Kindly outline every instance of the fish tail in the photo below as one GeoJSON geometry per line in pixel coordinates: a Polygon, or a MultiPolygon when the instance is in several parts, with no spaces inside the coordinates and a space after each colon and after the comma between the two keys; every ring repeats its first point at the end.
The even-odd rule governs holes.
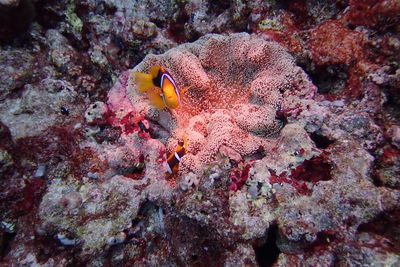
{"type": "Polygon", "coordinates": [[[149,74],[138,72],[134,72],[133,75],[134,75],[134,79],[136,83],[137,87],[137,90],[140,92],[145,92],[156,86],[153,84],[153,79],[151,74],[149,74]]]}

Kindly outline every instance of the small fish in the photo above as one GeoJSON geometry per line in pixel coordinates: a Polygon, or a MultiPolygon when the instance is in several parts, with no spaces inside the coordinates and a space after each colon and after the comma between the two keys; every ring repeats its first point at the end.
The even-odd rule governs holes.
{"type": "Polygon", "coordinates": [[[196,16],[195,13],[191,13],[191,14],[188,21],[190,23],[194,23],[195,17],[196,16]]]}
{"type": "Polygon", "coordinates": [[[284,109],[282,107],[279,103],[276,106],[276,113],[275,118],[281,121],[282,121],[284,127],[288,122],[287,117],[287,116],[284,109]]]}
{"type": "Polygon", "coordinates": [[[185,136],[183,139],[183,142],[181,141],[178,142],[178,145],[174,153],[172,153],[168,156],[167,161],[167,170],[169,174],[175,173],[178,171],[178,167],[179,163],[180,162],[182,157],[185,155],[187,147],[187,141],[185,136]]]}
{"type": "Polygon", "coordinates": [[[111,40],[118,48],[119,49],[118,54],[120,54],[125,48],[125,46],[121,38],[116,35],[113,35],[111,39],[111,40]]]}
{"type": "Polygon", "coordinates": [[[150,102],[157,108],[162,109],[166,107],[173,109],[177,108],[179,105],[183,96],[184,92],[191,88],[191,86],[185,88],[179,91],[173,78],[163,67],[159,66],[154,66],[150,68],[150,73],[133,72],[137,87],[138,92],[147,92],[150,102]]]}
{"type": "Polygon", "coordinates": [[[137,162],[139,163],[135,163],[133,164],[133,168],[132,173],[138,173],[142,172],[145,167],[145,163],[143,162],[137,162]]]}
{"type": "Polygon", "coordinates": [[[65,107],[61,107],[60,110],[61,114],[68,116],[70,113],[69,109],[65,107]]]}

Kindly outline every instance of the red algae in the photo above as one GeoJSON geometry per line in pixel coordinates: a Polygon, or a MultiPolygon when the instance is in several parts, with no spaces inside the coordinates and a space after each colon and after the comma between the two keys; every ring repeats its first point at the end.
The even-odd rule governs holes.
{"type": "Polygon", "coordinates": [[[114,112],[110,110],[109,111],[105,116],[105,120],[108,124],[113,125],[117,123],[118,122],[118,118],[117,120],[116,116],[115,112],[114,112]]]}
{"type": "Polygon", "coordinates": [[[399,161],[400,159],[400,152],[398,149],[392,148],[388,147],[390,148],[385,148],[383,151],[383,153],[380,158],[381,161],[386,163],[393,164],[399,161]]]}
{"type": "Polygon", "coordinates": [[[304,0],[293,0],[295,1],[290,1],[290,2],[287,7],[287,10],[290,11],[299,16],[304,16],[309,13],[307,8],[306,1],[304,0]]]}
{"type": "Polygon", "coordinates": [[[142,118],[141,116],[137,116],[135,112],[131,111],[121,119],[120,124],[123,126],[125,134],[127,134],[139,131],[140,129],[138,123],[141,119],[142,118]]]}
{"type": "Polygon", "coordinates": [[[332,179],[332,177],[330,173],[332,168],[331,164],[329,162],[328,156],[323,152],[320,156],[314,157],[309,160],[306,159],[302,164],[296,167],[296,169],[292,170],[290,176],[292,179],[306,181],[315,183],[319,181],[326,181],[332,179]]]}
{"type": "Polygon", "coordinates": [[[373,220],[366,223],[362,224],[358,227],[358,231],[362,232],[373,233],[377,234],[381,236],[385,237],[391,241],[386,243],[386,245],[390,245],[390,249],[400,252],[400,235],[393,235],[393,231],[397,231],[398,225],[400,218],[400,209],[395,209],[389,214],[382,214],[378,216],[373,220]]]}
{"type": "Polygon", "coordinates": [[[342,64],[349,65],[356,62],[363,57],[363,35],[358,32],[350,30],[343,25],[340,21],[335,20],[331,20],[322,23],[312,30],[309,40],[313,60],[317,65],[336,64],[342,64]]]}
{"type": "Polygon", "coordinates": [[[231,173],[230,178],[232,182],[229,184],[228,188],[233,191],[236,191],[241,189],[248,179],[251,166],[250,164],[246,164],[245,167],[240,170],[233,170],[231,173]]]}
{"type": "Polygon", "coordinates": [[[41,199],[41,197],[44,193],[46,188],[46,181],[42,179],[38,178],[33,178],[26,182],[27,183],[23,190],[23,199],[20,203],[19,208],[26,214],[30,213],[34,208],[36,209],[40,203],[41,199]]]}
{"type": "Polygon", "coordinates": [[[399,21],[400,3],[396,0],[388,0],[384,1],[376,0],[349,0],[349,10],[345,13],[343,17],[343,21],[353,25],[363,25],[380,29],[384,29],[388,27],[396,25],[399,21]]]}
{"type": "Polygon", "coordinates": [[[280,20],[282,24],[282,29],[259,29],[259,26],[255,27],[254,32],[260,33],[270,40],[274,41],[278,43],[294,54],[300,54],[304,48],[304,43],[301,39],[301,30],[300,28],[302,24],[298,22],[306,19],[300,16],[295,16],[289,12],[284,11],[280,16],[280,20]]]}
{"type": "Polygon", "coordinates": [[[312,192],[308,187],[306,183],[302,181],[293,179],[291,179],[290,175],[288,178],[286,172],[282,172],[278,177],[274,171],[270,171],[271,175],[269,179],[270,184],[282,183],[286,183],[292,186],[296,189],[299,194],[304,195],[310,196],[312,192]]]}
{"type": "Polygon", "coordinates": [[[271,177],[270,175],[269,181],[271,184],[282,183],[284,183],[289,184],[294,187],[299,194],[309,196],[311,195],[311,189],[309,189],[306,183],[302,181],[294,180],[289,177],[287,177],[286,172],[282,172],[279,176],[274,173],[276,172],[270,171],[271,173],[271,177]]]}
{"type": "MultiPolygon", "coordinates": [[[[306,182],[315,183],[319,181],[324,181],[332,179],[330,172],[332,168],[331,164],[329,163],[327,155],[323,152],[320,156],[314,157],[309,160],[306,159],[302,164],[293,169],[289,175],[285,171],[278,175],[272,170],[270,170],[271,175],[268,181],[272,184],[281,183],[285,183],[289,184],[295,188],[299,194],[311,196],[312,191],[309,187],[306,182]]],[[[304,149],[300,149],[298,154],[304,154],[304,149]]]]}
{"type": "Polygon", "coordinates": [[[362,76],[359,69],[355,68],[351,68],[348,72],[349,77],[346,82],[346,86],[344,89],[344,94],[351,99],[360,99],[364,93],[362,89],[362,85],[361,82],[362,76]]]}
{"type": "MultiPolygon", "coordinates": [[[[342,20],[329,20],[320,24],[311,31],[308,42],[311,51],[313,63],[318,67],[317,72],[323,72],[334,80],[343,80],[342,88],[335,92],[326,92],[326,98],[332,100],[341,99],[350,100],[360,99],[364,96],[366,76],[378,68],[378,64],[382,64],[390,58],[384,57],[382,51],[377,56],[373,42],[368,35],[361,31],[352,30],[346,27],[342,20]]],[[[384,38],[380,44],[381,50],[389,48],[387,42],[384,42],[388,38],[384,38]]]]}

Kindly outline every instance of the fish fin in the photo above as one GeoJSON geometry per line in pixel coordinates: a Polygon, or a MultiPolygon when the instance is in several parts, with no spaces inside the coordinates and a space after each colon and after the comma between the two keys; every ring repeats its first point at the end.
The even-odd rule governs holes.
{"type": "Polygon", "coordinates": [[[179,169],[179,168],[176,164],[172,169],[173,174],[174,173],[177,173],[179,169]]]}
{"type": "Polygon", "coordinates": [[[155,86],[153,82],[151,74],[149,74],[138,72],[134,72],[134,78],[137,86],[137,90],[140,92],[145,92],[154,87],[155,86]]]}
{"type": "Polygon", "coordinates": [[[152,105],[159,109],[162,109],[166,107],[162,98],[160,94],[161,90],[160,88],[156,87],[148,91],[148,97],[152,105]]]}
{"type": "Polygon", "coordinates": [[[167,162],[171,161],[174,156],[174,153],[171,153],[167,158],[167,162]]]}
{"type": "Polygon", "coordinates": [[[193,87],[191,86],[190,86],[183,88],[180,92],[180,97],[183,98],[185,92],[191,88],[193,87]]]}
{"type": "Polygon", "coordinates": [[[153,78],[157,77],[160,69],[162,70],[164,69],[160,66],[154,65],[156,66],[152,66],[149,71],[149,72],[152,77],[153,78]]]}

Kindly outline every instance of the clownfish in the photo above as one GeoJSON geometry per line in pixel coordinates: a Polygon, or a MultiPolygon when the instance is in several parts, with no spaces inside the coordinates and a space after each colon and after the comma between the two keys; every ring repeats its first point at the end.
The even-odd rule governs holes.
{"type": "Polygon", "coordinates": [[[288,122],[287,117],[287,116],[284,109],[282,107],[279,103],[276,106],[276,113],[275,118],[281,121],[282,121],[284,127],[288,122]]]}
{"type": "Polygon", "coordinates": [[[149,73],[133,72],[137,87],[138,92],[147,92],[150,102],[157,108],[162,109],[166,107],[173,109],[177,108],[179,105],[184,92],[191,88],[191,86],[185,88],[179,91],[175,82],[171,75],[161,66],[154,66],[150,68],[149,73]]]}
{"type": "Polygon", "coordinates": [[[169,174],[176,173],[178,170],[178,166],[181,159],[186,153],[187,144],[187,140],[185,136],[183,139],[183,142],[181,141],[178,142],[178,145],[174,153],[171,153],[167,158],[167,171],[169,174]]]}

